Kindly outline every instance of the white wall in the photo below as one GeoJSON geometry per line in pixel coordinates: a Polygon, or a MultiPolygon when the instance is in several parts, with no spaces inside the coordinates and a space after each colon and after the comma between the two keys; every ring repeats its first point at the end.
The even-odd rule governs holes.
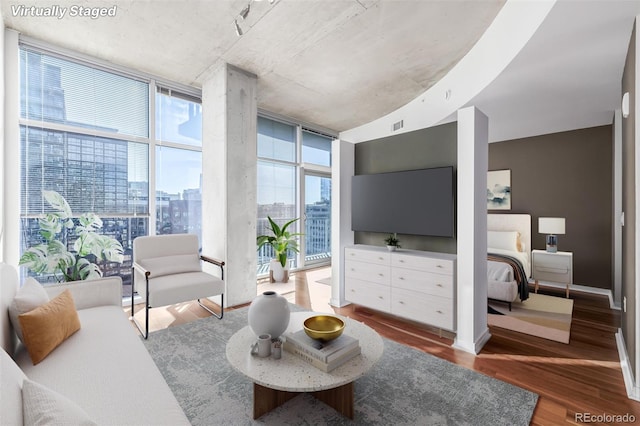
{"type": "Polygon", "coordinates": [[[4,158],[2,163],[3,167],[2,200],[0,238],[1,248],[0,261],[17,267],[19,259],[20,224],[20,144],[18,143],[20,136],[18,123],[19,119],[19,68],[18,33],[7,28],[4,32],[4,50],[3,54],[4,64],[3,68],[4,76],[4,115],[4,128],[2,144],[4,158]]]}
{"type": "Polygon", "coordinates": [[[4,117],[5,107],[4,103],[5,99],[5,91],[4,68],[5,64],[4,55],[5,50],[4,41],[5,30],[4,25],[2,22],[2,14],[0,10],[0,93],[0,97],[3,101],[0,105],[0,129],[4,129],[0,133],[0,165],[2,165],[2,172],[0,172],[0,262],[4,261],[4,246],[5,242],[4,235],[5,226],[4,222],[5,216],[5,203],[4,201],[5,185],[6,180],[4,174],[6,169],[5,164],[5,137],[4,132],[5,122],[4,117]]]}
{"type": "Polygon", "coordinates": [[[355,145],[341,140],[334,140],[332,144],[332,205],[331,209],[332,219],[332,249],[332,284],[330,305],[337,307],[341,307],[347,304],[344,293],[344,247],[354,244],[354,233],[351,229],[351,178],[354,174],[355,166],[355,145]]]}
{"type": "Polygon", "coordinates": [[[488,161],[488,118],[475,107],[468,107],[458,111],[458,153],[457,176],[457,302],[457,332],[453,347],[475,354],[478,353],[491,336],[487,324],[487,215],[486,196],[488,161]]]}
{"type": "Polygon", "coordinates": [[[613,228],[612,232],[613,236],[612,240],[613,246],[612,261],[613,269],[612,273],[613,291],[613,307],[621,310],[622,300],[622,225],[621,221],[622,207],[622,119],[621,110],[619,109],[614,112],[614,120],[613,124],[614,130],[613,139],[614,143],[613,156],[613,180],[614,184],[613,193],[613,228]]]}

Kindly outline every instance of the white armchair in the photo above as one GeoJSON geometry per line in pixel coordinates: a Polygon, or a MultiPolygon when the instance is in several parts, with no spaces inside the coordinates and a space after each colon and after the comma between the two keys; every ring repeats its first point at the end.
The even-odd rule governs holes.
{"type": "Polygon", "coordinates": [[[145,331],[134,317],[134,304],[132,296],[131,318],[145,339],[149,337],[149,308],[163,306],[197,299],[199,305],[221,320],[225,311],[223,307],[225,287],[224,278],[224,262],[199,254],[198,236],[191,234],[173,234],[171,235],[145,236],[137,237],[133,242],[132,293],[137,291],[145,302],[145,331]],[[201,303],[200,298],[207,297],[221,295],[221,307],[219,315],[201,303]],[[211,263],[220,267],[221,273],[220,278],[202,271],[201,260],[211,263]]]}

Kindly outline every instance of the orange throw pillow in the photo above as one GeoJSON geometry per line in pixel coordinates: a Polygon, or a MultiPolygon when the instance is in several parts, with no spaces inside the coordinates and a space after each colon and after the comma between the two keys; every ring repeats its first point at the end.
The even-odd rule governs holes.
{"type": "Polygon", "coordinates": [[[18,316],[24,339],[23,341],[34,365],[40,362],[69,337],[80,329],[80,322],[71,293],[68,289],[55,298],[33,310],[18,316]]]}

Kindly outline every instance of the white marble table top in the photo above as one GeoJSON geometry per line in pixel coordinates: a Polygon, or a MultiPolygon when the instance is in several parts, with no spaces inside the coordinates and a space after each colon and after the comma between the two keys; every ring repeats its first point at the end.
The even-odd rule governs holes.
{"type": "MultiPolygon", "coordinates": [[[[232,366],[258,384],[273,389],[292,392],[310,392],[335,388],[352,382],[366,373],[382,356],[384,344],[382,339],[373,329],[362,323],[339,315],[335,315],[346,321],[344,333],[359,339],[362,353],[344,364],[328,373],[322,371],[293,354],[283,350],[281,359],[275,359],[271,357],[262,358],[250,355],[250,348],[257,338],[248,325],[232,335],[226,347],[226,356],[232,366]]],[[[301,329],[305,319],[319,313],[313,312],[292,312],[287,332],[301,329]]]]}

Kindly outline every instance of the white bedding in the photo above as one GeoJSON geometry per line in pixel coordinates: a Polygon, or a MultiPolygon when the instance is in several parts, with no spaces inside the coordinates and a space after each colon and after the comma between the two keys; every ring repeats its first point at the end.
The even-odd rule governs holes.
{"type": "MultiPolygon", "coordinates": [[[[514,278],[512,269],[509,265],[502,262],[488,261],[488,279],[498,281],[514,281],[514,278]]],[[[513,257],[520,261],[525,271],[527,278],[531,276],[531,268],[530,266],[527,252],[520,252],[494,248],[488,248],[488,253],[500,254],[513,257]]]]}

